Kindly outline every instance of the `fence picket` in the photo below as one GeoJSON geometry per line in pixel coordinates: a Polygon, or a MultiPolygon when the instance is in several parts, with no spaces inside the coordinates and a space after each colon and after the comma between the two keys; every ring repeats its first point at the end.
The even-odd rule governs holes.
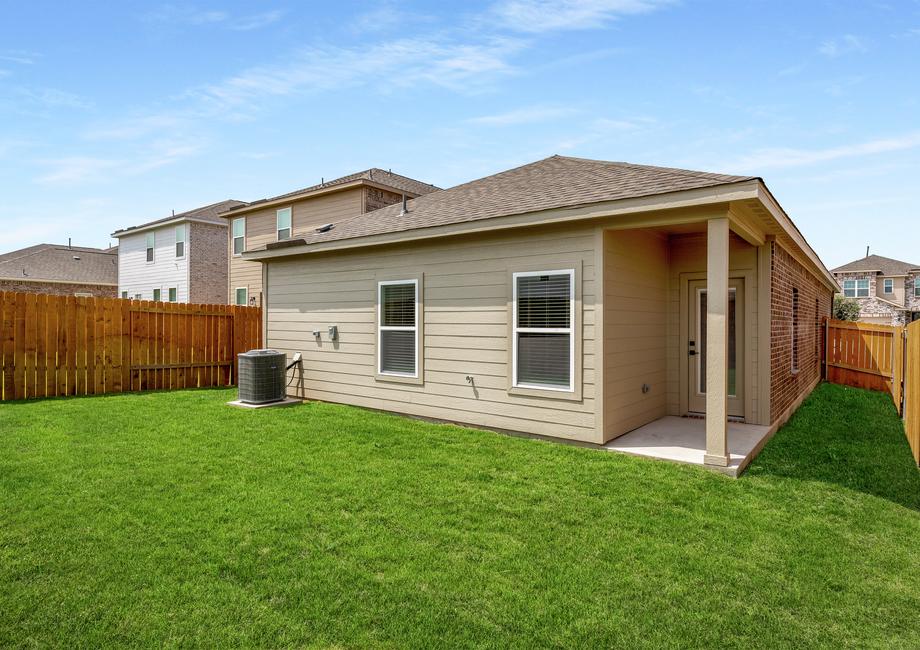
{"type": "Polygon", "coordinates": [[[231,305],[192,305],[105,298],[82,298],[0,291],[0,401],[38,397],[111,393],[162,388],[169,389],[199,386],[230,386],[236,382],[236,353],[260,346],[261,332],[250,325],[259,318],[260,308],[238,307],[231,305]]]}

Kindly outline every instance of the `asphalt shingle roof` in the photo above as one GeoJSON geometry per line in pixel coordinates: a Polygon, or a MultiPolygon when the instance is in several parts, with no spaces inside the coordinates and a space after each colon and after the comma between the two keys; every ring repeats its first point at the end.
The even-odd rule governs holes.
{"type": "MultiPolygon", "coordinates": [[[[237,207],[251,207],[288,198],[361,180],[371,181],[391,188],[396,191],[414,195],[422,195],[441,189],[431,184],[422,182],[390,171],[377,168],[371,168],[366,170],[348,175],[294,191],[275,196],[253,201],[237,207]]],[[[225,211],[232,211],[234,208],[229,208],[225,211]]]]}
{"type": "Polygon", "coordinates": [[[883,275],[906,275],[915,270],[920,269],[920,265],[905,262],[873,254],[858,260],[843,265],[832,270],[833,274],[872,271],[880,272],[883,275]]]}
{"type": "Polygon", "coordinates": [[[639,197],[746,181],[756,178],[751,176],[737,176],[661,167],[556,156],[551,157],[450,188],[425,194],[408,201],[408,213],[402,214],[402,204],[395,204],[341,221],[326,233],[311,233],[300,239],[309,244],[313,244],[473,221],[563,207],[572,207],[599,202],[639,197]]]}
{"type": "Polygon", "coordinates": [[[236,207],[246,205],[244,202],[230,199],[204,206],[152,221],[118,230],[112,235],[116,236],[131,230],[147,227],[181,218],[192,218],[200,220],[208,221],[226,226],[226,221],[217,215],[221,213],[236,207]]]}
{"type": "Polygon", "coordinates": [[[0,255],[0,278],[36,280],[53,280],[89,284],[117,284],[117,248],[103,249],[51,244],[40,244],[0,255]]]}

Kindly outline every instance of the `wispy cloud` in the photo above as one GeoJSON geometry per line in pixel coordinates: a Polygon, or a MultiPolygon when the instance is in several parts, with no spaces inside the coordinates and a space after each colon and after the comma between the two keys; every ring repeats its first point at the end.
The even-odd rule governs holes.
{"type": "Polygon", "coordinates": [[[284,14],[280,9],[242,17],[229,23],[229,28],[236,31],[249,31],[262,28],[277,22],[284,14]]]}
{"type": "Polygon", "coordinates": [[[435,18],[427,14],[407,11],[399,7],[395,1],[384,1],[372,10],[354,17],[349,26],[351,32],[357,34],[376,34],[404,30],[408,27],[422,24],[435,22],[435,18]]]}
{"type": "Polygon", "coordinates": [[[624,16],[651,12],[664,6],[673,4],[673,0],[501,0],[492,7],[492,12],[505,27],[521,32],[540,33],[552,31],[588,29],[601,27],[610,22],[624,16]]]}
{"type": "Polygon", "coordinates": [[[170,131],[181,125],[183,121],[179,115],[163,113],[165,114],[140,115],[100,125],[91,126],[82,134],[87,140],[127,140],[139,138],[156,132],[170,131]]]}
{"type": "Polygon", "coordinates": [[[372,81],[379,88],[405,87],[420,83],[440,86],[463,92],[473,92],[498,76],[513,72],[508,58],[522,48],[522,42],[512,39],[494,38],[482,43],[457,43],[444,39],[419,39],[399,40],[354,48],[310,48],[288,57],[282,63],[253,67],[223,81],[196,89],[189,94],[211,110],[243,109],[255,103],[263,103],[266,98],[352,87],[372,81]]]}
{"type": "Polygon", "coordinates": [[[867,51],[867,43],[861,38],[852,34],[848,34],[838,38],[826,40],[818,47],[818,52],[823,55],[830,58],[834,58],[851,53],[859,53],[867,51]]]}
{"type": "Polygon", "coordinates": [[[882,138],[859,143],[819,149],[783,148],[770,148],[757,150],[747,156],[742,158],[735,164],[736,168],[755,171],[770,168],[783,168],[804,166],[838,160],[914,149],[920,147],[920,131],[914,131],[896,137],[882,138]]]}
{"type": "Polygon", "coordinates": [[[39,55],[35,53],[23,50],[8,50],[4,51],[0,51],[0,61],[4,61],[17,64],[26,65],[34,64],[39,55]]]}
{"type": "Polygon", "coordinates": [[[92,183],[120,177],[139,175],[174,163],[197,154],[203,150],[203,141],[185,141],[163,140],[154,142],[135,157],[130,158],[86,156],[79,155],[40,160],[39,164],[49,170],[35,179],[38,183],[46,185],[68,185],[92,183]]]}
{"type": "Polygon", "coordinates": [[[192,26],[219,25],[235,31],[248,31],[264,27],[278,21],[283,15],[282,10],[274,10],[261,13],[241,16],[235,16],[226,11],[218,10],[205,10],[189,5],[177,5],[167,4],[147,13],[142,16],[143,20],[150,23],[170,25],[192,26]]]}
{"type": "Polygon", "coordinates": [[[510,126],[524,124],[529,124],[549,121],[573,115],[579,111],[574,108],[568,107],[536,106],[532,106],[501,113],[471,118],[466,121],[473,124],[489,126],[510,126]]]}
{"type": "Polygon", "coordinates": [[[36,180],[43,184],[70,184],[97,180],[120,165],[120,161],[109,159],[84,156],[69,156],[60,158],[40,161],[44,165],[50,169],[36,180]]]}
{"type": "Polygon", "coordinates": [[[77,94],[53,88],[29,88],[23,87],[15,90],[14,93],[20,101],[47,108],[63,108],[85,110],[93,108],[93,102],[77,94]]]}
{"type": "Polygon", "coordinates": [[[626,119],[606,118],[596,118],[587,123],[587,127],[579,134],[561,140],[555,146],[555,151],[570,151],[589,143],[620,138],[626,135],[647,129],[656,124],[656,119],[649,117],[635,117],[626,119]]]}

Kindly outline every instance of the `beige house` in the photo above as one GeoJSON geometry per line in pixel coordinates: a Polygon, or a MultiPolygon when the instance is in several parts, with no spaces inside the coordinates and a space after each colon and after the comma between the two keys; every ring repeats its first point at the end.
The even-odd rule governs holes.
{"type": "Polygon", "coordinates": [[[842,288],[842,295],[857,300],[860,307],[860,322],[899,326],[920,319],[920,265],[872,254],[834,269],[833,274],[842,288]]]}
{"type": "Polygon", "coordinates": [[[286,242],[247,247],[242,259],[261,263],[267,346],[304,356],[303,370],[291,388],[299,396],[493,428],[609,446],[647,455],[699,462],[736,474],[820,380],[820,319],[829,315],[836,282],[760,179],[555,156],[547,159],[371,212],[339,218],[321,232],[306,228],[286,242]],[[686,454],[666,451],[687,444],[686,454]]]}
{"type": "Polygon", "coordinates": [[[230,304],[251,305],[263,305],[262,269],[260,264],[242,258],[243,251],[263,247],[270,243],[296,239],[328,224],[378,209],[402,201],[403,197],[411,199],[440,188],[377,167],[288,193],[239,205],[221,215],[229,222],[228,253],[228,294],[230,304]]]}

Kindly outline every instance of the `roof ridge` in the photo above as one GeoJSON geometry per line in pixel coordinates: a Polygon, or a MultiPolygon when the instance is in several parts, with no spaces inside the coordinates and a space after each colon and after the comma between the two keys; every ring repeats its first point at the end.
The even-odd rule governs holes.
{"type": "Polygon", "coordinates": [[[661,172],[683,176],[688,176],[694,178],[699,178],[703,177],[710,178],[714,176],[725,177],[732,177],[739,180],[734,182],[740,182],[740,180],[752,180],[758,178],[757,176],[748,176],[718,172],[714,172],[662,166],[628,162],[624,161],[607,161],[603,160],[568,156],[557,155],[553,157],[564,159],[595,163],[648,171],[661,172]]]}

